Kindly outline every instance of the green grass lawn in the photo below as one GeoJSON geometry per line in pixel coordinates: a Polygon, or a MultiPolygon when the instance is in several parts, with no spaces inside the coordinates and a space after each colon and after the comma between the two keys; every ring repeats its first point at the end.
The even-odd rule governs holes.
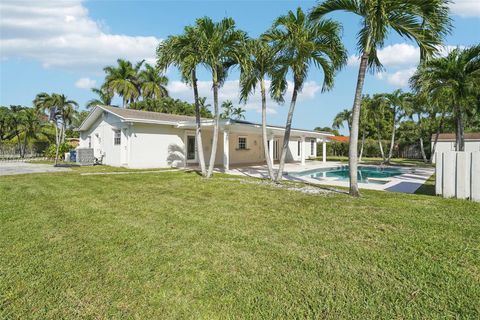
{"type": "Polygon", "coordinates": [[[80,176],[86,168],[76,168],[69,172],[0,177],[0,319],[101,319],[124,318],[148,319],[183,318],[191,319],[276,318],[436,319],[440,318],[477,319],[480,315],[480,204],[431,196],[365,191],[361,199],[353,199],[342,193],[312,195],[253,183],[255,179],[233,180],[231,176],[217,175],[212,180],[204,180],[194,173],[170,172],[143,174],[80,176]]]}

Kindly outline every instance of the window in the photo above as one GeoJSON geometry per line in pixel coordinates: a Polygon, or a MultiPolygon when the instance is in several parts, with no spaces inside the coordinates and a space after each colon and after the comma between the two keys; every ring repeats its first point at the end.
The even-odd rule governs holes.
{"type": "Polygon", "coordinates": [[[114,130],[114,145],[120,145],[121,143],[121,130],[114,130]]]}
{"type": "Polygon", "coordinates": [[[297,141],[297,155],[300,156],[301,156],[301,141],[297,141]]]}
{"type": "Polygon", "coordinates": [[[246,150],[247,148],[247,138],[245,137],[239,137],[238,140],[238,149],[242,150],[246,150]]]}
{"type": "Polygon", "coordinates": [[[92,148],[91,137],[92,136],[88,136],[87,140],[88,138],[88,148],[92,148]]]}
{"type": "Polygon", "coordinates": [[[311,156],[315,156],[315,145],[316,141],[313,139],[312,138],[310,145],[311,143],[311,156]]]}
{"type": "Polygon", "coordinates": [[[196,155],[195,148],[195,136],[187,136],[187,160],[195,160],[195,153],[196,155]]]}

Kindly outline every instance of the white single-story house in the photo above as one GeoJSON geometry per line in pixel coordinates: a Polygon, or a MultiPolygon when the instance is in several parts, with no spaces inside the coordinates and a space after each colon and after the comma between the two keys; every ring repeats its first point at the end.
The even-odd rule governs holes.
{"type": "MultiPolygon", "coordinates": [[[[90,113],[78,129],[80,133],[80,143],[79,148],[92,148],[96,158],[101,158],[103,164],[133,168],[157,168],[187,166],[198,164],[195,134],[195,117],[127,109],[109,106],[96,106],[90,113]]],[[[264,163],[265,159],[262,146],[261,125],[249,122],[229,119],[220,120],[219,136],[215,164],[228,170],[231,165],[244,165],[264,163]]],[[[326,148],[327,137],[333,135],[329,133],[297,129],[292,129],[287,156],[287,162],[299,162],[304,164],[306,159],[315,158],[317,154],[317,142],[323,142],[323,148],[326,148]]],[[[268,136],[269,154],[275,161],[279,158],[285,129],[281,127],[268,125],[268,136]]],[[[202,139],[205,158],[207,165],[209,160],[212,145],[213,125],[213,120],[202,118],[202,139]]]]}
{"type": "MultiPolygon", "coordinates": [[[[456,137],[455,133],[441,133],[438,138],[435,153],[441,153],[451,151],[456,151],[456,137]]],[[[475,133],[464,133],[464,140],[465,142],[464,151],[468,152],[480,151],[480,132],[475,133]]],[[[433,149],[433,144],[435,140],[435,134],[433,134],[431,138],[431,144],[433,149]]],[[[435,163],[435,157],[433,157],[434,161],[435,163]]]]}

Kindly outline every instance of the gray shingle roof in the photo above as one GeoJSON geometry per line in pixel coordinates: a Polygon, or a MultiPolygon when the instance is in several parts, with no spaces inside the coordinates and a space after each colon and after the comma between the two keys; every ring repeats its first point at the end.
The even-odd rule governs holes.
{"type": "Polygon", "coordinates": [[[195,121],[195,116],[190,116],[171,114],[155,112],[145,111],[130,109],[126,109],[117,107],[107,106],[102,106],[100,107],[122,118],[127,119],[134,119],[156,121],[176,122],[181,121],[195,121]]]}
{"type": "MultiPolygon", "coordinates": [[[[454,141],[456,140],[456,136],[455,133],[440,133],[438,139],[440,141],[454,141]]],[[[467,140],[480,140],[480,132],[475,132],[477,133],[465,133],[464,135],[464,139],[467,140]]],[[[431,136],[432,141],[435,140],[436,133],[431,136]]]]}

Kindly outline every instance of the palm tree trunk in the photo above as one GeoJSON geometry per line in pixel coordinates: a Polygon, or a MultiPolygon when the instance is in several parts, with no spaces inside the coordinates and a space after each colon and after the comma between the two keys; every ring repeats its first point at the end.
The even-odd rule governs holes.
{"type": "Polygon", "coordinates": [[[60,141],[60,137],[58,127],[58,123],[55,123],[55,128],[56,144],[56,148],[54,164],[56,167],[58,163],[58,157],[60,141]]]}
{"type": "Polygon", "coordinates": [[[377,134],[378,139],[379,147],[382,159],[383,159],[383,163],[386,163],[386,159],[385,154],[383,148],[383,146],[380,133],[377,134]]]}
{"type": "Polygon", "coordinates": [[[361,57],[360,65],[359,70],[357,81],[355,96],[353,105],[352,116],[352,128],[350,133],[349,152],[349,173],[350,179],[349,194],[355,197],[359,197],[360,195],[357,178],[358,164],[357,158],[358,152],[358,140],[359,122],[363,87],[364,83],[368,59],[368,53],[364,52],[361,57]]]}
{"type": "Polygon", "coordinates": [[[421,152],[424,163],[427,163],[428,162],[427,159],[425,152],[424,146],[423,137],[421,137],[419,138],[420,148],[421,152]]]}
{"type": "Polygon", "coordinates": [[[396,128],[396,124],[394,120],[394,124],[392,128],[392,133],[391,138],[389,152],[387,160],[386,158],[386,163],[389,163],[391,158],[392,158],[395,141],[396,128]]]}
{"type": "Polygon", "coordinates": [[[199,99],[197,81],[196,74],[195,70],[192,70],[192,82],[194,94],[195,106],[195,110],[196,132],[196,141],[197,153],[201,171],[202,176],[206,176],[205,160],[204,157],[202,137],[201,130],[201,121],[200,112],[199,99]]]}
{"type": "Polygon", "coordinates": [[[456,137],[456,151],[464,151],[464,131],[462,115],[459,106],[455,106],[455,111],[456,109],[455,116],[456,137]]]}
{"type": "Polygon", "coordinates": [[[361,162],[363,154],[365,139],[365,130],[362,130],[362,138],[360,151],[359,155],[358,162],[361,162]]]}
{"type": "Polygon", "coordinates": [[[212,146],[211,155],[209,161],[209,166],[206,178],[210,178],[213,172],[214,167],[215,163],[218,140],[219,124],[220,116],[218,104],[218,83],[216,71],[214,71],[213,80],[213,85],[214,107],[214,116],[215,116],[213,132],[212,146]]]}
{"type": "Polygon", "coordinates": [[[442,112],[439,125],[436,132],[434,142],[432,148],[430,159],[430,163],[433,163],[434,155],[435,157],[436,148],[440,132],[441,131],[443,127],[443,123],[445,115],[445,112],[442,112]]]}
{"type": "Polygon", "coordinates": [[[292,97],[288,114],[287,119],[284,135],[282,150],[276,180],[278,182],[282,180],[286,156],[287,153],[290,134],[293,117],[298,91],[299,86],[295,83],[294,85],[292,97]]]}
{"type": "MultiPolygon", "coordinates": [[[[264,154],[266,160],[269,176],[272,181],[276,180],[275,179],[272,160],[274,160],[270,158],[270,155],[268,147],[268,142],[266,124],[266,92],[265,85],[263,77],[260,82],[261,89],[262,109],[262,140],[263,144],[264,154]]],[[[273,149],[273,145],[269,147],[273,149]]]]}

